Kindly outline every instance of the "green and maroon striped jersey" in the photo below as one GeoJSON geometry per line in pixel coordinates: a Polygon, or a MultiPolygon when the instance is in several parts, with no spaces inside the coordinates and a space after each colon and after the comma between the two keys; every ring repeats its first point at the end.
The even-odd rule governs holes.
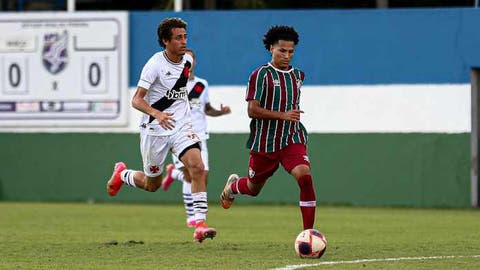
{"type": "MultiPolygon", "coordinates": [[[[300,89],[303,83],[305,75],[302,71],[296,68],[292,68],[286,72],[275,68],[269,63],[256,68],[250,76],[246,93],[246,100],[256,100],[260,102],[260,106],[268,110],[285,112],[294,109],[300,109],[300,89]]],[[[268,119],[252,119],[250,123],[250,135],[247,143],[247,147],[252,150],[258,152],[274,152],[280,150],[288,145],[297,143],[306,144],[308,135],[306,130],[300,122],[268,119]]]]}

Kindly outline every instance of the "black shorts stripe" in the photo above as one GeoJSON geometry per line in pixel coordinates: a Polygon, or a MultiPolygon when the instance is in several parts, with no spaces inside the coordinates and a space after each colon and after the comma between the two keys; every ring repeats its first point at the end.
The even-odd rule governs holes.
{"type": "Polygon", "coordinates": [[[198,148],[200,151],[201,149],[199,142],[197,142],[187,147],[179,154],[178,158],[180,161],[182,157],[189,149],[198,148]]]}

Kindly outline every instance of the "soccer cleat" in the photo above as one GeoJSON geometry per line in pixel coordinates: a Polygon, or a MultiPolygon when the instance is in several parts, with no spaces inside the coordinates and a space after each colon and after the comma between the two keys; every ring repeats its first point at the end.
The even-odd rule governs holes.
{"type": "Polygon", "coordinates": [[[119,191],[123,185],[124,183],[121,179],[120,173],[124,170],[126,169],[126,165],[122,162],[117,162],[114,167],[114,170],[111,177],[107,183],[107,192],[108,192],[110,196],[116,196],[119,191]]]}
{"type": "Polygon", "coordinates": [[[204,222],[201,222],[196,225],[196,226],[193,237],[194,237],[194,241],[201,243],[206,239],[208,238],[213,239],[216,235],[216,230],[213,228],[208,227],[204,222]]]}
{"type": "Polygon", "coordinates": [[[231,187],[232,183],[233,183],[238,180],[239,176],[236,174],[231,174],[228,179],[225,186],[223,191],[220,197],[221,201],[221,206],[225,209],[226,209],[230,208],[234,201],[235,197],[235,195],[234,195],[231,187]]]}
{"type": "Polygon", "coordinates": [[[187,219],[187,227],[190,228],[194,228],[196,224],[196,221],[194,220],[188,221],[187,219]]]}
{"type": "Polygon", "coordinates": [[[164,191],[167,191],[172,183],[173,183],[174,179],[172,176],[172,172],[174,169],[175,168],[173,164],[168,164],[166,167],[166,175],[164,179],[162,181],[161,186],[164,191]]]}

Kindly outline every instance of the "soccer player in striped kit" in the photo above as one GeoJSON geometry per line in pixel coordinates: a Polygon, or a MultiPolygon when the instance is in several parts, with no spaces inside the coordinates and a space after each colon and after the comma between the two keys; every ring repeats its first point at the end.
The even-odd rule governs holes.
{"type": "Polygon", "coordinates": [[[123,162],[116,162],[112,176],[107,183],[107,192],[112,196],[116,195],[124,183],[153,193],[161,186],[163,165],[170,150],[182,161],[192,177],[192,189],[193,208],[196,222],[194,234],[194,240],[200,242],[206,239],[215,237],[216,230],[205,225],[208,208],[206,186],[206,175],[200,152],[199,138],[193,131],[186,86],[193,61],[192,57],[186,53],[187,47],[187,41],[186,22],[178,18],[165,18],[157,28],[158,41],[164,50],[153,55],[144,66],[132,102],[133,107],[143,112],[140,128],[140,145],[143,163],[143,171],[129,170],[123,162]]]}
{"type": "Polygon", "coordinates": [[[298,34],[293,27],[280,25],[271,27],[264,36],[263,42],[266,48],[271,54],[271,61],[255,69],[250,76],[246,93],[246,100],[248,104],[248,114],[251,119],[250,126],[250,135],[246,145],[250,150],[248,176],[240,177],[235,174],[230,175],[220,197],[222,207],[226,209],[230,208],[236,195],[242,195],[257,196],[269,177],[271,177],[281,164],[288,173],[292,175],[297,182],[300,189],[299,203],[303,220],[303,229],[313,228],[315,217],[316,199],[307,151],[307,132],[300,120],[300,116],[303,111],[299,109],[301,89],[305,76],[304,72],[290,65],[299,38],[298,34]]]}

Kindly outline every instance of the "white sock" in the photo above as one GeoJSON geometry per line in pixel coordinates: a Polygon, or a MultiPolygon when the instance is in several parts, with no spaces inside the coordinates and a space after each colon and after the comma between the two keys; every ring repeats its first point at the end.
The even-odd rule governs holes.
{"type": "Polygon", "coordinates": [[[177,180],[183,182],[185,182],[184,178],[184,174],[183,171],[175,168],[172,172],[172,177],[177,180]]]}
{"type": "Polygon", "coordinates": [[[135,171],[133,170],[128,170],[128,169],[121,172],[121,180],[126,184],[132,187],[136,187],[134,179],[134,175],[135,171]]]}
{"type": "Polygon", "coordinates": [[[194,219],[193,199],[192,197],[191,190],[191,183],[187,182],[188,181],[183,181],[183,197],[185,208],[187,220],[187,222],[189,222],[194,219]]]}
{"type": "Polygon", "coordinates": [[[208,210],[207,196],[207,192],[199,192],[195,193],[192,193],[193,203],[193,205],[195,220],[198,224],[201,221],[206,221],[206,217],[208,210]]]}

